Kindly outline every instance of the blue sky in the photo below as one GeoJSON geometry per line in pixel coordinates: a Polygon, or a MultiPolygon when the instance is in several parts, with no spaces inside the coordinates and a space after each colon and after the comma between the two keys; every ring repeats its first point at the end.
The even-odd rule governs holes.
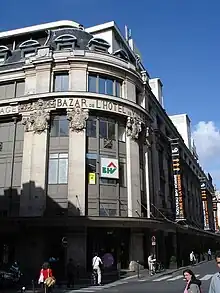
{"type": "Polygon", "coordinates": [[[76,0],[40,0],[36,1],[20,0],[9,0],[1,2],[0,25],[0,30],[7,30],[47,22],[64,19],[74,20],[82,24],[86,27],[114,20],[123,31],[126,23],[132,31],[132,35],[142,55],[144,65],[152,77],[160,77],[164,86],[164,101],[168,114],[186,113],[190,116],[200,158],[201,164],[214,175],[216,182],[220,187],[220,136],[219,132],[220,124],[219,110],[220,102],[219,92],[220,48],[220,36],[219,32],[220,24],[220,0],[209,1],[205,0],[159,0],[155,1],[149,0],[139,0],[133,1],[119,0],[86,0],[82,1],[76,0]]]}

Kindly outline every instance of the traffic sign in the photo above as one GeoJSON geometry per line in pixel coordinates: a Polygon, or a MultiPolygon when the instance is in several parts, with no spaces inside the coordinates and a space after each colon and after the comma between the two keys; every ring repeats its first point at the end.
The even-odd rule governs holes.
{"type": "Polygon", "coordinates": [[[63,237],[62,239],[62,243],[63,247],[67,247],[68,244],[67,237],[63,237]]]}
{"type": "Polygon", "coordinates": [[[154,236],[153,235],[151,239],[152,245],[152,246],[156,246],[156,237],[154,236]]]}

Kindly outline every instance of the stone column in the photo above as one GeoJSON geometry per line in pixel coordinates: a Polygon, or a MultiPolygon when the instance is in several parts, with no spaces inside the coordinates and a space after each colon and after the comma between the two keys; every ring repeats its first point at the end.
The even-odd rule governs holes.
{"type": "Polygon", "coordinates": [[[51,63],[42,63],[44,64],[37,65],[36,68],[36,93],[46,93],[50,92],[51,84],[51,63]]]}
{"type": "Polygon", "coordinates": [[[44,103],[41,99],[37,102],[33,104],[32,111],[23,115],[23,123],[25,127],[24,139],[23,156],[22,170],[21,179],[21,187],[22,189],[20,201],[20,216],[42,216],[45,210],[46,198],[45,190],[46,172],[47,144],[47,140],[48,122],[50,117],[49,112],[44,109],[44,103]]]}
{"type": "Polygon", "coordinates": [[[83,109],[79,107],[78,108],[68,109],[67,114],[69,122],[69,159],[68,188],[68,197],[69,207],[68,209],[69,215],[80,215],[84,216],[86,212],[85,192],[86,170],[86,135],[85,131],[86,125],[86,121],[88,118],[88,109],[83,109]]]}
{"type": "Polygon", "coordinates": [[[70,71],[70,89],[73,91],[82,91],[86,92],[87,90],[87,64],[77,63],[75,63],[75,62],[71,64],[70,71]]]}
{"type": "Polygon", "coordinates": [[[140,179],[140,169],[139,148],[138,139],[141,128],[141,122],[136,119],[137,118],[132,117],[128,117],[126,131],[127,136],[126,137],[126,150],[127,172],[127,182],[128,204],[128,217],[141,217],[141,200],[140,179]]]}

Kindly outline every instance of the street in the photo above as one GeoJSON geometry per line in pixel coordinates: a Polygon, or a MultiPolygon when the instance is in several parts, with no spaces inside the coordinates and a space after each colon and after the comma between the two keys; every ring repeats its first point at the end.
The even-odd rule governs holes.
{"type": "MultiPolygon", "coordinates": [[[[113,283],[105,285],[102,287],[89,287],[76,290],[68,291],[72,293],[77,292],[116,292],[122,293],[133,292],[138,292],[152,293],[156,292],[171,293],[176,293],[180,292],[183,293],[185,286],[185,281],[183,280],[182,271],[177,272],[172,275],[168,275],[160,277],[155,276],[151,279],[147,278],[147,276],[140,279],[128,279],[117,281],[113,283]]],[[[198,279],[202,280],[202,292],[204,293],[208,292],[209,285],[212,277],[214,273],[216,273],[217,269],[214,261],[195,266],[192,270],[196,275],[198,279]]]]}

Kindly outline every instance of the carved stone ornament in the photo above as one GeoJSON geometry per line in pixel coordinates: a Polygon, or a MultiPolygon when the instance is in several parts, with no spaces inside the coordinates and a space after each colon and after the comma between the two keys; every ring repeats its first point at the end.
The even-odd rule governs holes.
{"type": "Polygon", "coordinates": [[[34,133],[39,133],[39,134],[45,131],[48,127],[48,122],[50,118],[50,114],[49,111],[45,111],[45,105],[43,100],[38,100],[38,101],[34,103],[33,108],[35,109],[34,111],[30,113],[30,115],[23,118],[23,123],[25,126],[25,131],[34,131],[34,133]]]}
{"type": "Polygon", "coordinates": [[[71,130],[76,132],[80,132],[85,129],[86,125],[86,120],[88,119],[89,115],[89,110],[87,109],[83,109],[79,107],[77,108],[75,107],[71,109],[67,109],[67,118],[69,121],[69,126],[71,130]]]}
{"type": "Polygon", "coordinates": [[[141,121],[139,120],[135,117],[128,117],[127,120],[126,130],[127,136],[132,138],[133,140],[137,140],[142,129],[141,125],[141,121]]]}

